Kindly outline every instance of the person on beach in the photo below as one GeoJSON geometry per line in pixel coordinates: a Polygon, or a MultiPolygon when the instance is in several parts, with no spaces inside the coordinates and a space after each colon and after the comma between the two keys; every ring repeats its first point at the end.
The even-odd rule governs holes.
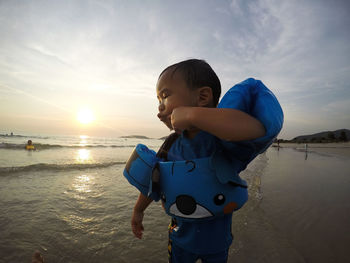
{"type": "Polygon", "coordinates": [[[25,147],[26,150],[35,150],[35,149],[34,145],[33,145],[31,140],[29,140],[28,139],[27,144],[25,147]]]}
{"type": "MultiPolygon", "coordinates": [[[[256,156],[266,150],[276,137],[282,127],[283,113],[274,95],[264,85],[261,81],[250,78],[232,87],[222,99],[218,108],[218,104],[221,91],[220,81],[216,74],[206,61],[197,59],[190,59],[172,65],[163,70],[160,75],[156,87],[156,91],[159,102],[157,117],[171,130],[176,131],[169,135],[158,151],[157,156],[169,161],[189,160],[211,156],[214,151],[218,149],[222,150],[232,163],[237,173],[241,172],[256,156]],[[256,99],[254,93],[255,88],[263,90],[267,105],[271,101],[278,104],[276,118],[279,128],[271,130],[268,122],[256,118],[254,110],[256,99]]],[[[168,244],[169,262],[190,263],[200,259],[204,262],[227,262],[228,256],[228,251],[233,239],[231,232],[232,218],[232,212],[223,216],[204,221],[189,221],[172,218],[169,228],[169,239],[168,244]]],[[[144,212],[153,200],[140,193],[133,210],[131,221],[132,233],[141,240],[144,231],[143,222],[144,212]]]]}

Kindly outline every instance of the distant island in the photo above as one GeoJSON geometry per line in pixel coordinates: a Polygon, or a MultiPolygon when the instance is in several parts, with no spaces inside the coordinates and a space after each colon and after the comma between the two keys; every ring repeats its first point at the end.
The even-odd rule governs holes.
{"type": "MultiPolygon", "coordinates": [[[[140,135],[131,135],[127,136],[122,136],[119,138],[129,138],[144,139],[152,139],[154,138],[150,138],[146,136],[140,135]]],[[[160,140],[164,140],[169,136],[163,136],[165,137],[157,138],[160,140]]]]}
{"type": "MultiPolygon", "coordinates": [[[[298,136],[290,140],[281,139],[277,139],[276,138],[275,143],[324,143],[345,142],[348,142],[350,139],[350,130],[348,129],[338,129],[340,130],[330,131],[325,131],[309,135],[304,135],[298,136]]],[[[124,138],[145,139],[153,139],[146,136],[140,135],[130,135],[126,136],[122,136],[119,138],[124,138]]],[[[164,140],[169,136],[163,136],[165,137],[157,138],[160,140],[164,140]]]]}
{"type": "Polygon", "coordinates": [[[348,142],[350,138],[350,130],[346,129],[338,129],[340,130],[330,131],[324,131],[319,133],[308,135],[304,135],[298,136],[292,139],[293,140],[276,139],[275,143],[276,142],[281,143],[325,143],[344,142],[348,142]]]}
{"type": "Polygon", "coordinates": [[[141,135],[131,135],[127,136],[122,136],[119,138],[129,138],[144,139],[151,139],[149,137],[141,135]]]}

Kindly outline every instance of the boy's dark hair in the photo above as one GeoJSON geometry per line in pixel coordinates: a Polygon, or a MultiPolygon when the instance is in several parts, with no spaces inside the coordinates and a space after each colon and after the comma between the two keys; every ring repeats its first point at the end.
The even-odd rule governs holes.
{"type": "Polygon", "coordinates": [[[189,88],[191,89],[195,89],[206,86],[212,88],[213,98],[213,103],[216,107],[220,98],[221,90],[221,86],[220,81],[216,74],[209,64],[205,60],[195,59],[189,59],[169,66],[160,73],[159,79],[163,73],[170,69],[172,69],[171,77],[178,71],[181,73],[189,88]]]}

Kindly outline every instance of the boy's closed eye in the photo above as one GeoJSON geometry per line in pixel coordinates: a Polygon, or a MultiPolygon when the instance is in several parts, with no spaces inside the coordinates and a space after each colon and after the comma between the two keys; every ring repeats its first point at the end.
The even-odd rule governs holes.
{"type": "Polygon", "coordinates": [[[170,91],[166,89],[162,91],[161,94],[161,98],[165,99],[166,98],[169,96],[170,96],[170,91]]]}
{"type": "Polygon", "coordinates": [[[158,96],[158,100],[160,104],[161,102],[161,101],[167,98],[171,95],[169,91],[168,90],[165,90],[161,91],[160,96],[158,96]]]}

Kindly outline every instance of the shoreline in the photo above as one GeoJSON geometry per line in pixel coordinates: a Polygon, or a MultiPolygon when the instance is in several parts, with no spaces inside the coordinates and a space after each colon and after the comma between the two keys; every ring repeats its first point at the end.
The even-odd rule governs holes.
{"type": "Polygon", "coordinates": [[[347,203],[349,196],[348,188],[350,184],[350,180],[347,174],[350,154],[350,144],[325,144],[308,145],[306,152],[303,144],[283,144],[279,149],[276,144],[256,159],[266,158],[266,163],[252,162],[256,167],[251,172],[256,173],[254,177],[261,181],[259,192],[261,196],[260,200],[253,197],[253,192],[249,191],[249,202],[233,216],[232,232],[235,237],[230,249],[228,262],[236,263],[265,262],[273,263],[284,262],[288,263],[321,262],[330,262],[337,258],[341,263],[346,257],[346,245],[350,239],[340,230],[349,226],[348,215],[350,207],[347,203]],[[332,229],[327,228],[333,224],[332,229]]]}
{"type": "MultiPolygon", "coordinates": [[[[293,147],[302,145],[306,144],[311,147],[314,148],[350,148],[350,141],[348,142],[344,142],[320,143],[296,143],[282,142],[280,143],[280,147],[284,147],[283,146],[290,148],[294,148],[293,147]]],[[[277,147],[277,143],[273,143],[272,146],[273,147],[277,147]]]]}
{"type": "Polygon", "coordinates": [[[269,161],[266,152],[257,157],[241,174],[242,178],[247,181],[249,192],[249,199],[245,206],[238,211],[233,215],[232,224],[232,232],[234,239],[229,251],[228,263],[282,262],[289,263],[293,263],[304,262],[301,255],[297,251],[289,242],[286,238],[281,235],[270,221],[263,209],[261,207],[263,200],[263,174],[269,164],[269,161]]]}
{"type": "Polygon", "coordinates": [[[307,145],[307,152],[310,153],[312,152],[322,154],[330,155],[340,157],[346,157],[346,158],[350,157],[350,142],[341,142],[337,143],[306,143],[308,144],[300,143],[281,143],[280,142],[279,147],[277,143],[273,143],[270,147],[283,149],[284,148],[292,148],[298,151],[304,151],[305,153],[305,145],[307,145]]]}

